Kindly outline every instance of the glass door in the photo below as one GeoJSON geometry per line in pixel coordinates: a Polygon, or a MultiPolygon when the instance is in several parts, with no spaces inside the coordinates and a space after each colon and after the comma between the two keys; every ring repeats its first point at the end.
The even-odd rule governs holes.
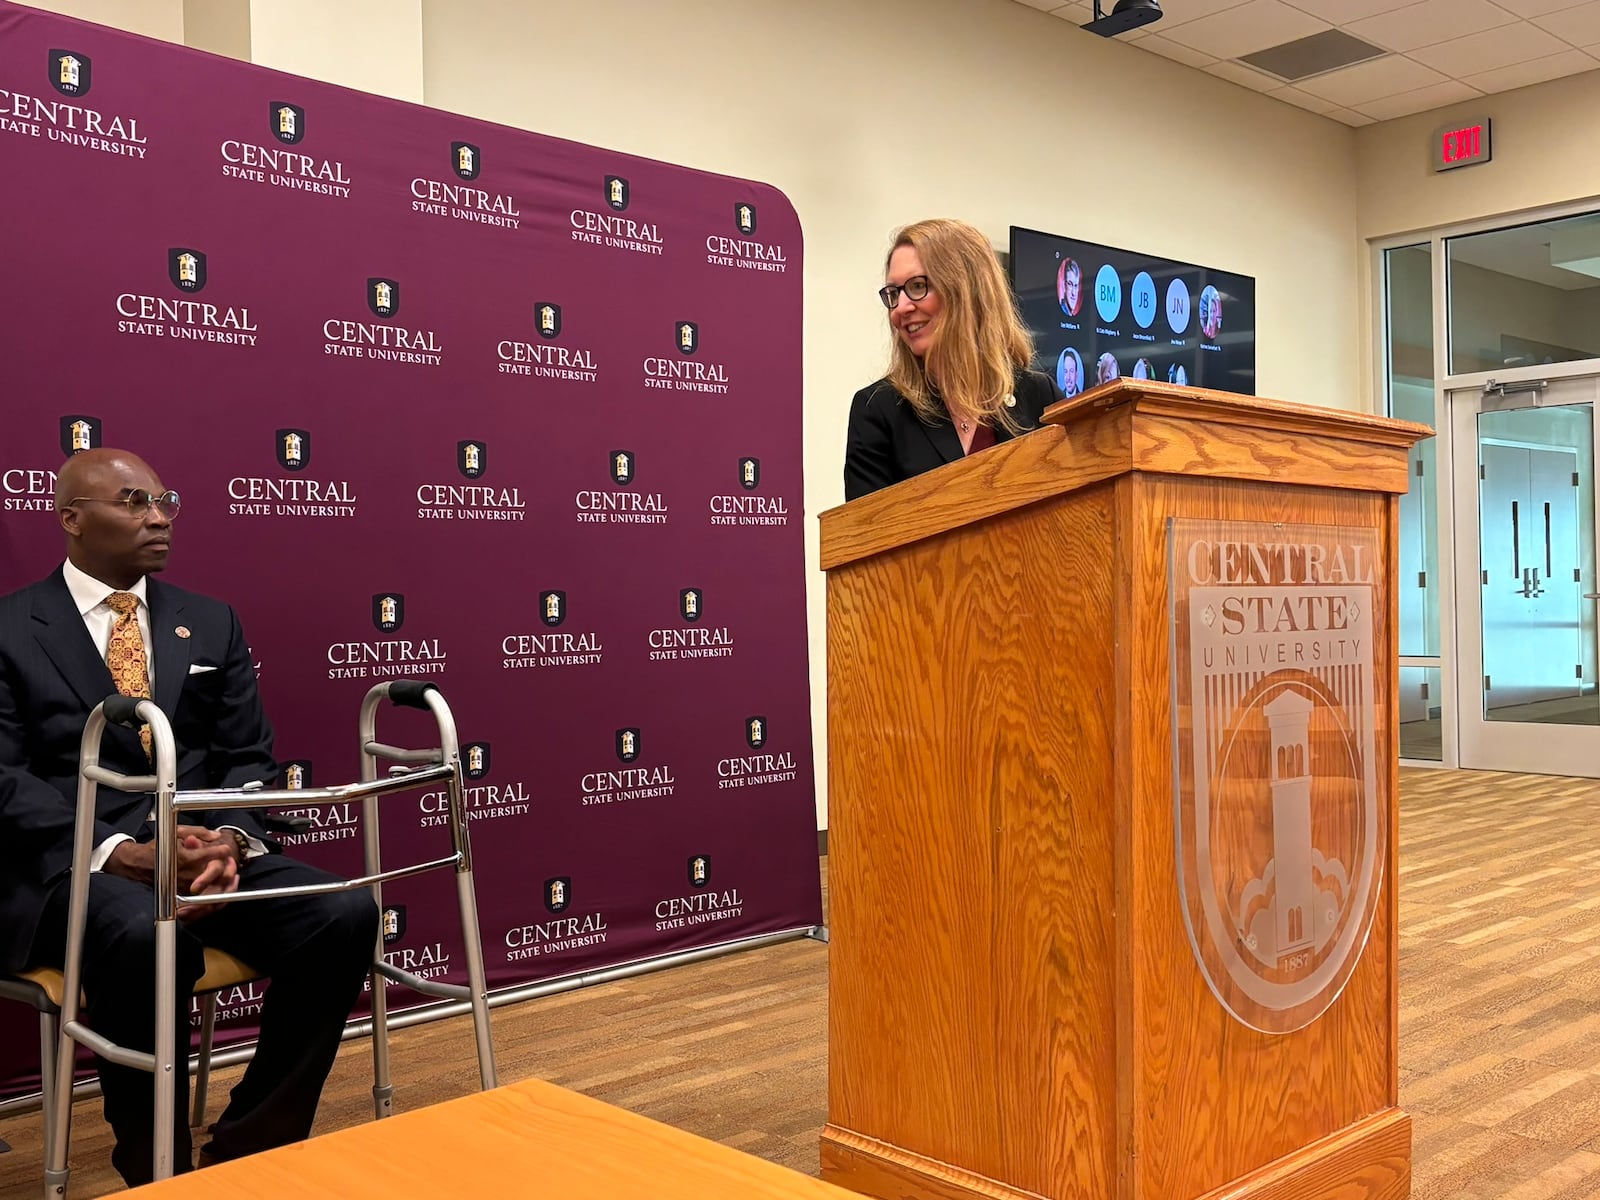
{"type": "Polygon", "coordinates": [[[1458,722],[1461,767],[1600,777],[1600,695],[1596,688],[1596,619],[1600,582],[1596,575],[1595,403],[1600,397],[1600,375],[1457,390],[1450,393],[1452,468],[1456,510],[1458,722]]]}

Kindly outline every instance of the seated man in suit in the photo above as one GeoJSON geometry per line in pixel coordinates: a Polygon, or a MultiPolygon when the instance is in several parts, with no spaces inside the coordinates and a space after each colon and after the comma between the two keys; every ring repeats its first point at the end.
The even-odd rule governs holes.
{"type": "MultiPolygon", "coordinates": [[[[66,562],[43,580],[0,599],[0,971],[63,964],[80,738],[90,710],[112,692],[152,696],[172,723],[179,789],[235,787],[276,778],[271,729],[262,709],[250,654],[232,607],[151,578],[166,566],[178,501],[143,460],[127,452],[100,448],[79,453],[60,470],[55,503],[67,546],[66,562]]],[[[190,1170],[191,1148],[185,1113],[190,997],[208,945],[224,949],[269,976],[256,1053],[201,1154],[201,1163],[237,1157],[307,1137],[344,1026],[376,949],[377,912],[369,894],[363,891],[184,909],[178,944],[179,1077],[174,1169],[190,1170]]],[[[89,1023],[117,1044],[149,1051],[154,1047],[154,853],[151,797],[99,789],[83,960],[89,1023]]],[[[201,893],[290,886],[329,880],[327,873],[282,856],[254,809],[199,813],[179,829],[180,891],[201,893]]],[[[150,1075],[100,1060],[105,1112],[116,1136],[113,1164],[131,1186],[152,1176],[153,1106],[150,1075]]],[[[101,753],[103,765],[129,775],[149,774],[149,732],[107,727],[101,753]]]]}

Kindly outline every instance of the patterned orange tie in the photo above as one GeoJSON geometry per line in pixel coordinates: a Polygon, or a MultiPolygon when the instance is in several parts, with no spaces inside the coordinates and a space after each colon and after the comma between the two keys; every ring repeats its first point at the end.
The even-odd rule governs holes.
{"type": "MultiPolygon", "coordinates": [[[[106,597],[105,604],[118,615],[110,636],[107,654],[107,665],[118,692],[124,696],[150,698],[149,678],[145,646],[136,616],[139,601],[135,593],[115,592],[106,597]]],[[[151,727],[141,724],[139,736],[147,757],[153,759],[151,727]]]]}

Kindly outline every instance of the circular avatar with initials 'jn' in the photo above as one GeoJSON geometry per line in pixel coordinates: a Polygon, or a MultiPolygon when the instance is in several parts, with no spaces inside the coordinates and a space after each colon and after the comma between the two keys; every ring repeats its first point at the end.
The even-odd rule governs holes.
{"type": "Polygon", "coordinates": [[[1166,313],[1167,321],[1174,335],[1183,335],[1188,328],[1190,320],[1191,298],[1188,287],[1181,278],[1174,278],[1167,289],[1166,313]]]}

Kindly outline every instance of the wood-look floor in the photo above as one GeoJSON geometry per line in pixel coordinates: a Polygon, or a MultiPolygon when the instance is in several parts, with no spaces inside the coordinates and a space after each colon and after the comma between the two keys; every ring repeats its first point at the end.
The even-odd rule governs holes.
{"type": "MultiPolygon", "coordinates": [[[[1415,1120],[1414,1200],[1600,1200],[1600,782],[1477,772],[1402,771],[1401,880],[1401,1102],[1415,1120]]],[[[503,1079],[541,1077],[808,1173],[817,1171],[817,1139],[825,1114],[826,946],[802,941],[495,1011],[495,1037],[503,1079]]],[[[469,1025],[459,1019],[398,1032],[393,1037],[398,1106],[407,1107],[464,1094],[475,1086],[469,1025]]],[[[94,1100],[75,1110],[73,1198],[101,1195],[120,1186],[105,1162],[109,1139],[94,1100]]],[[[366,1045],[352,1043],[340,1055],[319,1120],[319,1131],[367,1119],[370,1108],[366,1045]]],[[[0,1158],[0,1200],[37,1196],[40,1150],[37,1115],[0,1120],[0,1136],[16,1148],[0,1158]]],[[[220,1073],[213,1108],[221,1102],[238,1069],[220,1073]]]]}

